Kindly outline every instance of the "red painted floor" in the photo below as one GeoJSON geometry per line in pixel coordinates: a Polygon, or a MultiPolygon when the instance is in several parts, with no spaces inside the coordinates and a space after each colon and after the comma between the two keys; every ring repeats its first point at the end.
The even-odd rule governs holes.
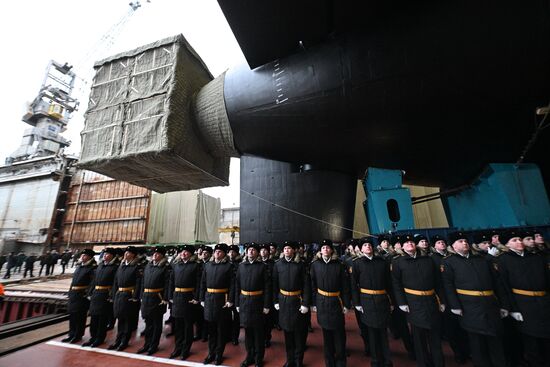
{"type": "MultiPolygon", "coordinates": [[[[139,365],[144,367],[170,364],[173,360],[166,360],[173,349],[173,337],[161,337],[160,351],[152,357],[160,357],[155,361],[129,358],[143,345],[143,337],[135,337],[130,346],[127,350],[128,354],[115,355],[98,353],[89,348],[70,349],[63,346],[44,343],[36,345],[0,358],[0,367],[82,367],[111,366],[122,367],[139,365]]],[[[354,315],[349,313],[346,320],[348,354],[348,366],[365,366],[370,364],[370,358],[364,356],[362,352],[362,345],[354,315]]],[[[309,334],[304,362],[306,366],[324,366],[322,333],[316,322],[316,318],[313,314],[314,332],[309,334]]],[[[285,359],[285,354],[282,331],[273,330],[272,348],[266,349],[265,360],[265,367],[278,366],[283,366],[285,359]]],[[[244,341],[244,330],[241,330],[240,343],[237,347],[229,343],[226,348],[223,366],[239,366],[245,356],[244,341]]],[[[394,367],[412,367],[416,364],[409,360],[400,340],[390,340],[390,347],[393,357],[394,367]]],[[[201,363],[207,353],[207,343],[199,341],[193,344],[192,353],[187,362],[191,362],[201,363]]],[[[458,366],[453,360],[448,346],[445,342],[444,347],[447,367],[458,366]]],[[[111,354],[106,349],[115,336],[113,332],[109,333],[106,344],[98,348],[111,354]]],[[[181,361],[177,360],[177,365],[184,365],[181,361]]],[[[192,363],[187,363],[190,367],[196,364],[192,363]]],[[[170,329],[166,326],[165,333],[170,329]]],[[[54,339],[58,341],[64,337],[54,339]]],[[[89,339],[87,334],[84,340],[89,339]]],[[[140,325],[140,331],[144,325],[140,325]]]]}

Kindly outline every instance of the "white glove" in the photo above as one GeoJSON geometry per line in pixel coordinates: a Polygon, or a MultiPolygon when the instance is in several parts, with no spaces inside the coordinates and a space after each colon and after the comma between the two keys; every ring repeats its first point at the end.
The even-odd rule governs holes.
{"type": "Polygon", "coordinates": [[[306,314],[309,310],[309,308],[305,306],[301,305],[299,310],[302,314],[306,314]]]}
{"type": "Polygon", "coordinates": [[[510,312],[509,315],[514,319],[517,321],[523,322],[524,320],[522,314],[518,312],[510,312]]]}
{"type": "Polygon", "coordinates": [[[488,252],[491,256],[496,257],[498,255],[499,251],[497,247],[493,246],[488,249],[488,252]]]}
{"type": "Polygon", "coordinates": [[[507,317],[509,314],[508,310],[504,309],[500,309],[500,317],[503,318],[507,317]]]}
{"type": "Polygon", "coordinates": [[[462,309],[451,309],[451,312],[456,315],[461,316],[463,316],[463,312],[462,309]]]}
{"type": "Polygon", "coordinates": [[[203,301],[201,301],[200,304],[204,309],[205,306],[205,302],[203,301]]]}
{"type": "Polygon", "coordinates": [[[344,306],[342,311],[344,315],[348,313],[346,312],[350,311],[345,307],[344,306]]]}
{"type": "Polygon", "coordinates": [[[233,305],[234,304],[230,302],[226,302],[224,306],[221,308],[231,308],[233,305]]]}
{"type": "Polygon", "coordinates": [[[190,300],[189,303],[194,304],[195,304],[195,305],[199,303],[198,301],[193,299],[194,300],[190,300]]]}
{"type": "Polygon", "coordinates": [[[311,309],[311,311],[316,313],[317,311],[317,307],[316,306],[312,306],[311,309]]]}
{"type": "Polygon", "coordinates": [[[355,306],[355,309],[359,312],[363,313],[364,311],[363,312],[363,307],[361,306],[355,306]]]}
{"type": "Polygon", "coordinates": [[[237,314],[238,313],[240,312],[240,307],[236,307],[237,314]]]}
{"type": "Polygon", "coordinates": [[[445,304],[440,304],[439,307],[440,312],[445,312],[446,306],[445,308],[445,304]]]}
{"type": "Polygon", "coordinates": [[[277,304],[274,304],[274,308],[278,311],[280,308],[280,307],[279,303],[275,303],[277,304]]]}
{"type": "Polygon", "coordinates": [[[402,310],[401,311],[408,313],[410,312],[409,306],[407,305],[401,305],[398,307],[402,310]]]}
{"type": "Polygon", "coordinates": [[[268,308],[263,308],[263,314],[266,315],[269,313],[270,309],[268,308]]]}

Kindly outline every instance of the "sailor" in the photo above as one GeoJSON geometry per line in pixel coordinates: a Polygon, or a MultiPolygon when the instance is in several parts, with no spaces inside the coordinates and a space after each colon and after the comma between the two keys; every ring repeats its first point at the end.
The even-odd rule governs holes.
{"type": "MultiPolygon", "coordinates": [[[[459,317],[451,312],[448,306],[443,313],[442,330],[443,338],[448,341],[450,346],[453,351],[455,361],[459,364],[465,364],[469,353],[467,333],[460,327],[459,317]]],[[[430,241],[433,246],[430,252],[430,255],[436,264],[438,269],[442,269],[443,259],[451,254],[450,253],[447,248],[446,238],[437,234],[431,237],[430,241]]]]}
{"type": "Polygon", "coordinates": [[[306,315],[309,311],[311,296],[311,285],[306,265],[297,252],[298,248],[298,243],[293,241],[285,241],[282,246],[282,257],[276,261],[273,270],[272,278],[273,282],[273,298],[274,308],[279,311],[279,325],[284,330],[284,334],[286,353],[286,360],[285,367],[302,367],[307,333],[306,315]]]}
{"type": "Polygon", "coordinates": [[[536,245],[533,232],[525,230],[519,232],[525,251],[535,254],[541,253],[542,252],[540,248],[536,245]]]}
{"type": "Polygon", "coordinates": [[[313,312],[317,312],[317,320],[323,331],[325,364],[328,367],[335,366],[346,367],[346,345],[345,322],[344,316],[351,307],[350,286],[348,271],[335,252],[332,240],[325,239],[320,242],[321,250],[312,263],[310,269],[312,300],[311,304],[313,312]]]}
{"type": "MultiPolygon", "coordinates": [[[[208,341],[208,326],[204,319],[204,309],[200,303],[195,306],[196,314],[196,331],[195,335],[194,340],[198,340],[201,339],[203,343],[208,341]]],[[[201,277],[205,264],[209,262],[212,256],[213,252],[213,248],[206,245],[204,245],[199,248],[200,254],[198,261],[201,266],[201,277]]]]}
{"type": "Polygon", "coordinates": [[[526,235],[511,231],[501,235],[501,241],[510,251],[503,253],[497,260],[497,268],[503,282],[511,304],[510,315],[516,322],[523,341],[525,356],[530,366],[550,366],[550,263],[547,257],[527,250],[522,239],[526,235]]]}
{"type": "Polygon", "coordinates": [[[96,347],[104,343],[107,331],[107,327],[111,316],[113,312],[113,302],[111,296],[111,291],[113,286],[114,280],[119,264],[116,255],[116,249],[109,247],[105,248],[103,257],[96,271],[90,302],[90,306],[89,310],[91,318],[90,327],[90,340],[82,345],[85,346],[96,347]]]}
{"type": "Polygon", "coordinates": [[[418,367],[430,366],[437,367],[444,366],[444,361],[441,343],[441,312],[445,309],[443,293],[440,278],[435,263],[429,256],[425,256],[416,248],[413,236],[408,234],[402,237],[404,255],[393,258],[392,265],[392,275],[393,287],[396,303],[402,311],[406,313],[408,321],[411,326],[417,363],[418,367]]]}
{"type": "Polygon", "coordinates": [[[217,365],[221,364],[223,360],[223,355],[230,331],[228,327],[231,321],[231,308],[234,304],[234,294],[235,272],[234,266],[229,260],[227,255],[228,247],[225,243],[215,245],[213,256],[208,263],[204,265],[201,281],[200,298],[201,304],[204,308],[204,318],[208,325],[209,334],[208,337],[208,354],[204,360],[204,365],[213,362],[217,365]]]}
{"type": "Polygon", "coordinates": [[[550,251],[550,244],[547,243],[541,230],[535,228],[533,231],[534,238],[535,244],[539,249],[539,250],[543,251],[548,254],[550,251]]]}
{"type": "Polygon", "coordinates": [[[361,252],[362,256],[358,256],[354,259],[351,271],[351,288],[355,309],[360,313],[362,320],[367,327],[370,344],[371,366],[392,366],[389,348],[387,329],[389,325],[391,309],[391,286],[390,267],[388,262],[382,257],[375,254],[374,247],[374,242],[372,237],[366,237],[360,240],[361,246],[361,252]]]}
{"type": "Polygon", "coordinates": [[[426,236],[421,234],[415,234],[414,237],[415,244],[418,250],[420,250],[421,254],[425,256],[426,255],[430,255],[430,246],[428,240],[426,236]]]}
{"type": "Polygon", "coordinates": [[[138,255],[139,251],[136,247],[128,246],[125,250],[123,257],[116,273],[111,296],[114,301],[113,306],[114,317],[118,320],[117,327],[117,333],[115,342],[110,345],[108,349],[122,351],[126,349],[130,340],[134,330],[133,323],[139,312],[141,295],[142,290],[141,288],[143,273],[143,268],[138,255]]]}
{"type": "Polygon", "coordinates": [[[502,284],[498,279],[493,266],[490,260],[480,255],[471,252],[466,235],[460,231],[449,234],[449,241],[454,252],[442,260],[441,270],[449,308],[453,314],[459,316],[462,328],[468,332],[473,361],[475,366],[506,366],[507,362],[505,357],[502,338],[503,334],[503,326],[501,319],[508,315],[508,307],[505,292],[502,284]]]}
{"type": "Polygon", "coordinates": [[[143,275],[141,307],[141,316],[145,321],[145,340],[144,344],[137,352],[138,354],[146,352],[148,355],[152,355],[158,351],[158,347],[164,324],[163,320],[163,316],[166,311],[167,307],[169,292],[169,282],[171,269],[165,256],[167,250],[163,247],[155,247],[152,251],[152,258],[145,268],[143,275]]]}
{"type": "MultiPolygon", "coordinates": [[[[410,331],[407,321],[406,313],[402,311],[399,307],[395,307],[391,315],[390,326],[390,330],[394,338],[401,338],[403,345],[407,352],[409,359],[416,360],[414,348],[410,331]]],[[[390,245],[393,250],[393,254],[385,257],[386,260],[390,265],[395,257],[403,255],[401,240],[401,235],[394,235],[396,234],[390,236],[390,245]]]]}
{"type": "MultiPolygon", "coordinates": [[[[395,252],[392,247],[390,243],[390,237],[386,235],[380,235],[378,238],[378,245],[377,247],[378,255],[385,259],[391,258],[395,256],[395,252]]],[[[360,247],[363,244],[359,244],[360,247]]]]}
{"type": "Polygon", "coordinates": [[[252,241],[246,249],[246,257],[240,264],[236,274],[235,287],[235,307],[240,316],[240,324],[245,330],[245,345],[247,354],[245,360],[241,363],[241,367],[245,367],[253,364],[258,367],[263,366],[265,346],[265,316],[270,312],[271,296],[271,280],[268,266],[263,262],[259,256],[260,246],[252,241]]]}
{"type": "MultiPolygon", "coordinates": [[[[264,331],[265,329],[265,347],[268,348],[271,346],[272,330],[275,324],[275,317],[279,315],[274,308],[272,302],[270,302],[269,307],[269,312],[265,316],[264,331]]],[[[269,285],[270,290],[272,289],[271,284],[272,286],[271,276],[275,262],[271,255],[270,250],[269,244],[264,244],[259,247],[260,249],[260,259],[267,267],[270,282],[269,285]]]]}
{"type": "Polygon", "coordinates": [[[61,340],[62,342],[75,343],[81,340],[84,334],[86,323],[86,318],[89,307],[89,301],[88,297],[90,294],[97,265],[94,258],[95,252],[90,249],[83,250],[77,267],[74,272],[68,294],[68,311],[70,316],[69,323],[69,332],[67,337],[61,340]]]}
{"type": "MultiPolygon", "coordinates": [[[[231,316],[232,316],[230,337],[233,345],[238,345],[239,341],[240,327],[239,314],[236,310],[235,305],[231,309],[231,316]]],[[[240,254],[240,249],[238,245],[228,245],[228,254],[229,262],[234,265],[235,273],[243,259],[240,254]]],[[[247,246],[248,244],[244,245],[247,246]]]]}
{"type": "MultiPolygon", "coordinates": [[[[346,268],[351,275],[352,271],[352,266],[354,261],[363,255],[361,251],[362,241],[359,239],[352,239],[347,241],[348,246],[349,250],[348,249],[349,256],[346,257],[344,261],[346,268]]],[[[363,351],[366,356],[370,355],[368,328],[363,319],[362,313],[358,311],[358,309],[354,308],[354,312],[356,319],[356,321],[360,331],[360,335],[363,342],[363,351]]],[[[353,306],[359,305],[354,302],[358,300],[353,300],[353,306]]]]}
{"type": "Polygon", "coordinates": [[[171,353],[170,358],[181,357],[182,360],[188,359],[193,341],[193,325],[195,321],[196,313],[195,307],[199,302],[199,293],[202,267],[194,253],[195,249],[193,245],[184,245],[179,254],[172,263],[172,271],[170,277],[170,287],[169,298],[172,305],[172,315],[174,319],[175,345],[174,351],[171,353]]]}

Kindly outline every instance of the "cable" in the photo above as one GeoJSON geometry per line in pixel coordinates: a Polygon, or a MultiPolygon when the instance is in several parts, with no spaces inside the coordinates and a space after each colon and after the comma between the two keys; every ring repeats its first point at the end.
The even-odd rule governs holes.
{"type": "MultiPolygon", "coordinates": [[[[517,164],[523,163],[524,160],[530,149],[533,147],[537,140],[540,133],[550,125],[544,126],[544,124],[550,112],[546,112],[543,117],[539,124],[535,124],[536,128],[531,137],[527,143],[516,163],[517,164]]],[[[550,101],[547,107],[548,108],[550,108],[550,101]]]]}
{"type": "MultiPolygon", "coordinates": [[[[379,237],[371,234],[358,231],[314,217],[301,212],[297,211],[256,195],[241,188],[239,188],[240,191],[253,197],[270,204],[276,207],[281,209],[292,213],[336,228],[341,229],[348,231],[352,233],[356,233],[370,237],[377,238],[379,237]]],[[[215,176],[190,162],[186,160],[180,156],[176,154],[177,157],[186,161],[189,165],[221,183],[225,186],[229,186],[229,182],[215,176]]],[[[132,180],[132,183],[137,182],[155,180],[170,177],[179,177],[181,174],[170,174],[172,175],[167,175],[141,179],[136,180],[132,180]]]]}

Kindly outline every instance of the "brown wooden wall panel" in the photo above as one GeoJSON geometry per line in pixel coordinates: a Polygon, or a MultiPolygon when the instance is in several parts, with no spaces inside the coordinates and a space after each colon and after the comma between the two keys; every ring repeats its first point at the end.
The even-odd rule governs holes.
{"type": "Polygon", "coordinates": [[[150,190],[88,171],[85,171],[83,182],[81,170],[73,178],[68,195],[68,200],[62,233],[62,240],[64,244],[83,244],[114,243],[118,244],[125,243],[145,243],[151,193],[150,190]]]}

